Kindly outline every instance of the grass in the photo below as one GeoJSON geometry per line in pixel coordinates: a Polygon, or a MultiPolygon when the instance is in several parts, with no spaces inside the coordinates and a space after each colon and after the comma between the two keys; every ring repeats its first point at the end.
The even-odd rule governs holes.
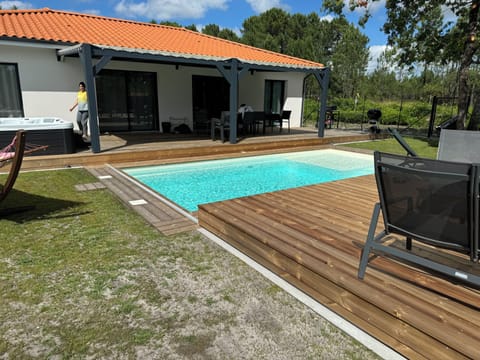
{"type": "MultiPolygon", "coordinates": [[[[362,142],[346,144],[343,146],[354,148],[372,150],[376,150],[384,152],[397,154],[406,155],[406,152],[393,137],[387,139],[362,142]]],[[[437,155],[437,150],[438,148],[436,144],[434,145],[430,144],[428,140],[424,139],[409,137],[404,137],[405,141],[409,144],[411,148],[415,150],[420,157],[429,158],[435,159],[437,155]]]]}
{"type": "MultiPolygon", "coordinates": [[[[338,359],[371,358],[376,356],[235,258],[195,232],[164,236],[129,209],[123,206],[107,189],[77,192],[73,185],[93,182],[97,180],[82,169],[21,173],[12,191],[0,207],[4,208],[34,204],[34,210],[0,218],[0,354],[5,358],[204,358],[213,359],[236,358],[328,358],[332,356],[338,359]]],[[[5,181],[5,175],[0,175],[0,182],[5,181]]]]}

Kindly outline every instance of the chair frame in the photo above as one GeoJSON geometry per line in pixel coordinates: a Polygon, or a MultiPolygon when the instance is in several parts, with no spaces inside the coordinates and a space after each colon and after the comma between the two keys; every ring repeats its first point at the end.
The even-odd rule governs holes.
{"type": "Polygon", "coordinates": [[[280,131],[282,131],[283,126],[283,122],[285,122],[286,121],[288,125],[288,133],[290,133],[290,118],[292,111],[290,110],[282,110],[282,112],[280,118],[280,131]]]}
{"type": "Polygon", "coordinates": [[[229,124],[224,121],[226,120],[217,118],[212,118],[211,121],[211,137],[212,141],[216,141],[216,130],[219,129],[220,133],[220,138],[223,144],[224,141],[225,143],[225,130],[229,129],[229,124]]]}
{"type": "MultiPolygon", "coordinates": [[[[421,242],[441,248],[445,248],[462,253],[467,252],[470,256],[472,262],[478,263],[479,247],[479,183],[480,169],[479,165],[463,164],[471,167],[471,169],[468,181],[469,187],[469,206],[469,217],[470,222],[468,235],[470,248],[456,249],[451,247],[443,246],[440,242],[436,243],[434,239],[426,239],[418,234],[403,231],[390,223],[386,208],[386,202],[382,186],[382,171],[386,168],[382,162],[382,156],[390,156],[394,157],[397,155],[386,154],[376,151],[374,155],[375,159],[375,175],[380,198],[380,202],[376,204],[373,211],[365,245],[360,258],[358,274],[359,280],[364,278],[369,261],[369,256],[372,251],[376,253],[386,254],[399,259],[421,266],[474,285],[480,286],[480,276],[460,270],[456,268],[416,255],[411,252],[412,239],[421,242]],[[384,243],[384,238],[391,233],[406,236],[406,249],[402,250],[388,245],[384,243]],[[375,235],[381,211],[383,215],[384,229],[379,233],[375,235]]],[[[420,162],[425,159],[418,158],[404,157],[405,162],[419,161],[420,162]]],[[[420,169],[417,171],[424,171],[420,169]]]]}
{"type": "Polygon", "coordinates": [[[16,132],[15,149],[15,154],[11,161],[9,173],[5,183],[3,187],[0,192],[0,202],[4,200],[12,189],[18,176],[22,163],[25,150],[26,140],[26,133],[23,129],[16,132]]]}
{"type": "Polygon", "coordinates": [[[413,150],[399,133],[396,129],[388,128],[388,131],[397,141],[406,151],[409,156],[416,157],[418,156],[416,152],[413,150]]]}

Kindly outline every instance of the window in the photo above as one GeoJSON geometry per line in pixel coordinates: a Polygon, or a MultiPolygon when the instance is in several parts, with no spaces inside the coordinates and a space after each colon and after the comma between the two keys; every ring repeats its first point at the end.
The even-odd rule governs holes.
{"type": "Polygon", "coordinates": [[[285,81],[275,80],[265,80],[264,105],[264,111],[267,113],[271,113],[280,114],[283,108],[284,103],[285,85],[285,81]]]}
{"type": "Polygon", "coordinates": [[[23,107],[17,64],[0,63],[0,117],[23,117],[24,115],[23,107]]]}

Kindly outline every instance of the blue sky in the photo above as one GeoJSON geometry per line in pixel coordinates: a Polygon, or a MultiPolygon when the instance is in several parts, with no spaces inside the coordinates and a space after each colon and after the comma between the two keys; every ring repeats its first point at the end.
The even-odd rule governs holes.
{"type": "MultiPolygon", "coordinates": [[[[314,11],[322,18],[330,16],[320,12],[321,0],[72,0],[68,1],[60,0],[26,0],[24,1],[0,1],[0,5],[3,9],[7,9],[14,5],[20,8],[42,8],[46,7],[58,10],[65,10],[142,21],[149,21],[153,19],[160,21],[166,20],[178,22],[183,25],[195,24],[199,29],[208,24],[214,24],[231,29],[239,34],[243,21],[247,18],[261,13],[273,7],[279,7],[292,14],[297,13],[308,14],[314,11]]],[[[371,39],[369,43],[371,56],[373,60],[385,49],[386,37],[380,29],[385,21],[385,0],[369,4],[372,16],[365,28],[360,30],[371,39]]],[[[348,13],[348,18],[352,23],[356,24],[360,11],[348,13]]],[[[370,70],[375,66],[372,60],[369,66],[370,70]]],[[[350,0],[344,0],[346,4],[350,0]]]]}

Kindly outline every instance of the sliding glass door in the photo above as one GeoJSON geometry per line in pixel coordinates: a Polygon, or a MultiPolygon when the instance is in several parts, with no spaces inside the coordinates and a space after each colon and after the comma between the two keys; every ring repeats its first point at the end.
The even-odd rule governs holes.
{"type": "Polygon", "coordinates": [[[135,131],[154,130],[158,130],[158,113],[157,100],[156,77],[156,73],[112,70],[102,70],[96,78],[97,95],[99,122],[101,132],[135,131]]]}
{"type": "Polygon", "coordinates": [[[267,113],[280,114],[283,108],[284,103],[285,87],[285,81],[275,80],[265,80],[264,105],[264,111],[267,113]]]}

